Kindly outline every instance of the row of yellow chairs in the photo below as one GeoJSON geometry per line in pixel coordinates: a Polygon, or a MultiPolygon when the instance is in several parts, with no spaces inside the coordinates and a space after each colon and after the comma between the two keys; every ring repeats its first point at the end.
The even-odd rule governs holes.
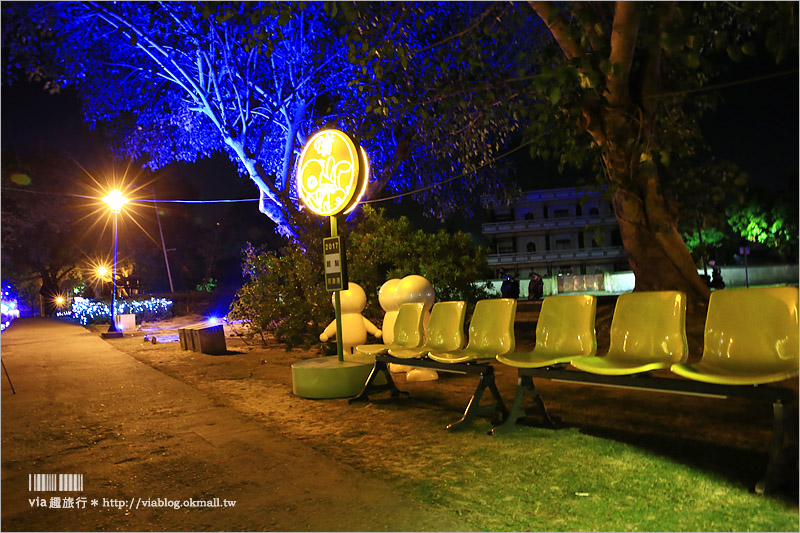
{"type": "Polygon", "coordinates": [[[516,312],[516,299],[484,300],[477,302],[469,327],[468,344],[464,347],[465,302],[441,302],[433,305],[426,338],[423,333],[423,304],[406,304],[401,306],[395,326],[395,342],[390,345],[367,345],[356,347],[357,352],[376,356],[375,366],[361,394],[352,401],[366,401],[369,393],[389,389],[393,396],[407,393],[396,389],[386,365],[391,362],[461,373],[479,374],[481,378],[461,420],[447,427],[454,430],[466,426],[475,415],[500,415],[501,421],[490,433],[509,431],[528,412],[522,405],[526,396],[532,397],[546,424],[555,427],[531,378],[535,377],[688,394],[700,393],[722,398],[731,395],[768,399],[773,403],[773,435],[766,475],[756,484],[756,491],[763,494],[780,476],[782,445],[788,419],[783,405],[797,400],[790,389],[754,387],[798,376],[798,290],[793,287],[718,290],[712,293],[706,318],[702,359],[687,363],[686,295],[675,291],[629,293],[618,297],[611,324],[609,349],[605,355],[598,356],[595,328],[596,300],[592,295],[567,295],[547,297],[542,305],[536,327],[536,345],[531,352],[515,352],[514,324],[516,312]],[[519,369],[518,387],[510,411],[506,408],[494,382],[493,360],[519,369]],[[668,370],[689,380],[658,378],[638,380],[633,376],[655,370],[668,370]],[[479,406],[484,389],[490,391],[495,401],[492,405],[479,406]],[[388,385],[375,385],[372,379],[380,372],[385,375],[388,385]],[[580,372],[560,368],[568,364],[580,372]]]}
{"type": "Polygon", "coordinates": [[[442,363],[484,362],[495,359],[506,365],[521,368],[540,368],[567,363],[580,370],[603,375],[628,375],[666,368],[681,376],[703,382],[736,385],[756,385],[783,380],[798,375],[798,291],[796,287],[770,287],[766,288],[718,290],[712,293],[705,326],[703,355],[699,362],[687,363],[688,348],[685,328],[686,296],[676,291],[639,292],[619,295],[611,324],[609,350],[604,356],[598,356],[595,329],[596,299],[590,295],[569,295],[553,296],[544,300],[537,323],[535,348],[529,352],[515,352],[514,322],[516,311],[516,299],[481,300],[477,303],[470,323],[468,342],[464,348],[465,303],[461,301],[440,302],[433,305],[426,337],[423,328],[423,306],[420,302],[401,305],[396,323],[394,344],[360,345],[355,351],[369,356],[384,353],[403,359],[426,357],[442,363]]]}
{"type": "Polygon", "coordinates": [[[768,287],[749,289],[732,289],[713,291],[709,303],[705,327],[703,354],[699,362],[687,363],[688,348],[685,329],[686,299],[682,293],[674,291],[642,292],[621,295],[617,300],[611,325],[609,350],[603,357],[598,357],[595,330],[596,299],[589,295],[568,295],[547,298],[543,303],[536,328],[536,344],[534,350],[526,353],[509,353],[496,357],[501,363],[520,368],[541,368],[567,362],[581,371],[606,375],[627,375],[663,369],[692,380],[725,385],[755,385],[781,381],[798,375],[798,289],[794,287],[768,287]]]}
{"type": "Polygon", "coordinates": [[[423,328],[423,303],[407,303],[400,307],[394,329],[394,342],[388,345],[380,344],[360,345],[355,348],[357,353],[374,356],[387,353],[396,358],[409,359],[424,357],[444,363],[484,362],[512,352],[515,346],[514,323],[517,302],[513,299],[496,299],[477,302],[470,324],[467,344],[464,348],[464,329],[466,305],[463,301],[439,302],[433,305],[426,334],[423,328]]]}

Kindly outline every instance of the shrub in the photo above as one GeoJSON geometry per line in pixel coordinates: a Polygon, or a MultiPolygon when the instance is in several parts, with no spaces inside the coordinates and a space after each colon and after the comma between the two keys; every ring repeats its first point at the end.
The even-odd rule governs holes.
{"type": "Polygon", "coordinates": [[[313,343],[330,320],[332,313],[329,295],[325,290],[321,265],[315,265],[300,247],[285,247],[279,252],[266,252],[248,245],[244,252],[243,270],[247,281],[237,293],[231,306],[229,318],[244,320],[249,327],[249,335],[271,333],[289,348],[296,346],[308,347],[313,343]]]}
{"type": "MultiPolygon", "coordinates": [[[[390,278],[400,278],[412,274],[422,275],[434,285],[437,301],[462,299],[472,304],[488,294],[484,288],[476,286],[474,282],[486,278],[489,274],[484,248],[473,246],[471,235],[460,232],[450,234],[443,230],[432,234],[414,229],[406,218],[387,219],[382,211],[362,205],[359,215],[340,229],[346,244],[349,280],[362,285],[369,301],[363,314],[379,325],[383,315],[377,296],[380,286],[390,278]]],[[[318,335],[334,317],[330,294],[325,289],[322,261],[322,238],[326,233],[326,225],[320,221],[308,219],[303,223],[305,243],[297,243],[283,248],[278,252],[267,252],[248,245],[244,252],[243,271],[247,280],[231,304],[230,318],[243,320],[249,325],[249,335],[272,334],[289,348],[296,346],[308,347],[318,342],[318,335]]]]}
{"type": "Polygon", "coordinates": [[[348,266],[350,279],[362,285],[368,296],[368,309],[382,318],[383,312],[378,303],[377,293],[383,283],[392,278],[401,278],[413,274],[421,275],[433,284],[437,301],[464,300],[473,305],[479,299],[488,297],[488,293],[484,287],[476,286],[474,282],[485,279],[490,275],[484,247],[474,246],[471,235],[461,232],[449,233],[443,229],[433,234],[413,229],[407,218],[389,219],[384,216],[383,210],[376,210],[366,205],[361,207],[358,225],[347,236],[348,266]]]}

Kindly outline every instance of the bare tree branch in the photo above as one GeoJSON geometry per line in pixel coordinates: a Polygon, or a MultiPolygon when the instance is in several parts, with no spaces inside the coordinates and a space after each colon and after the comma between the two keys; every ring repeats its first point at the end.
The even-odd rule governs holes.
{"type": "Polygon", "coordinates": [[[630,97],[629,90],[629,81],[640,21],[640,6],[639,2],[617,1],[612,29],[611,42],[611,52],[609,57],[612,67],[606,77],[607,99],[612,106],[618,106],[627,103],[630,97]]]}
{"type": "Polygon", "coordinates": [[[581,57],[583,53],[579,43],[570,35],[568,23],[555,3],[542,1],[529,1],[529,3],[549,29],[551,33],[567,59],[570,60],[577,57],[581,57]]]}

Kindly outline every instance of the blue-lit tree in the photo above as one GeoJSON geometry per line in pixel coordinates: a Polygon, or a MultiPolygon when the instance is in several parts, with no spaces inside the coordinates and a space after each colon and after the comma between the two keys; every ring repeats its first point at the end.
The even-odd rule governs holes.
{"type": "Polygon", "coordinates": [[[339,52],[342,41],[326,26],[321,5],[312,4],[303,9],[284,3],[257,4],[243,3],[198,5],[184,2],[146,3],[72,2],[12,7],[24,11],[25,22],[38,24],[39,40],[7,42],[27,53],[33,48],[42,53],[35,68],[51,78],[56,86],[76,85],[83,101],[86,119],[93,124],[101,123],[113,136],[118,154],[146,158],[146,165],[155,169],[174,161],[191,161],[224,150],[242,173],[257,185],[261,199],[260,208],[284,234],[292,234],[290,220],[294,205],[289,179],[294,153],[311,125],[336,119],[331,103],[342,97],[350,67],[339,52]]]}
{"type": "MultiPolygon", "coordinates": [[[[370,5],[359,10],[358,20],[348,28],[336,23],[330,11],[340,9],[356,12],[351,4],[237,3],[210,4],[177,2],[132,3],[79,2],[8,6],[7,20],[20,21],[29,28],[28,33],[9,23],[3,30],[12,65],[34,53],[39,60],[19,65],[53,80],[54,86],[77,85],[87,120],[110,130],[120,155],[142,157],[154,170],[173,161],[192,161],[223,150],[260,191],[260,208],[286,236],[295,234],[296,199],[290,183],[291,168],[306,137],[321,125],[335,125],[357,134],[367,148],[378,177],[368,193],[374,197],[387,188],[391,193],[427,189],[444,180],[458,178],[449,188],[436,189],[435,214],[454,209],[466,192],[485,192],[501,181],[488,175],[488,166],[507,147],[510,133],[519,127],[519,117],[501,108],[502,90],[484,100],[464,92],[465,76],[476,86],[476,67],[463,68],[479,58],[459,56],[460,39],[451,36],[454,29],[474,37],[475,23],[496,10],[489,4],[450,4],[370,5]],[[348,39],[353,28],[369,41],[348,39]],[[458,106],[442,104],[447,100],[461,102],[458,106]]],[[[508,65],[497,63],[499,57],[516,57],[506,48],[527,45],[524,38],[501,43],[484,33],[487,66],[482,75],[508,65]]],[[[434,196],[421,194],[419,200],[431,200],[434,196]]]]}
{"type": "Polygon", "coordinates": [[[520,90],[521,82],[530,81],[536,65],[520,61],[524,52],[534,54],[539,49],[543,26],[529,9],[508,3],[419,3],[344,2],[327,4],[330,14],[348,33],[349,46],[348,59],[360,67],[358,86],[362,109],[350,115],[364,117],[358,129],[367,138],[376,137],[372,152],[383,152],[380,159],[384,162],[369,190],[371,198],[413,193],[428,215],[443,217],[455,211],[464,212],[474,207],[471,200],[483,193],[505,192],[513,188],[512,167],[503,156],[517,146],[519,134],[526,124],[526,97],[520,90]]]}

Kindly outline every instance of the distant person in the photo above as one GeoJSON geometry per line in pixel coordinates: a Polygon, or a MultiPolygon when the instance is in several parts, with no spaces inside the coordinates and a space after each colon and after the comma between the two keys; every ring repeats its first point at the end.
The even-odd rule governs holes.
{"type": "Polygon", "coordinates": [[[513,274],[510,277],[511,285],[511,289],[509,297],[515,299],[519,299],[520,289],[520,283],[518,279],[517,280],[513,274]]]}
{"type": "Polygon", "coordinates": [[[536,271],[532,271],[530,275],[530,279],[528,289],[528,300],[541,300],[543,295],[543,279],[536,271]]]}
{"type": "Polygon", "coordinates": [[[720,267],[714,266],[712,269],[712,277],[709,286],[713,289],[725,289],[725,283],[722,276],[720,267]]]}
{"type": "Polygon", "coordinates": [[[518,299],[520,290],[519,281],[515,279],[514,274],[506,274],[502,268],[499,273],[503,279],[500,289],[502,299],[503,298],[511,298],[518,299]]]}
{"type": "Polygon", "coordinates": [[[501,269],[499,272],[502,279],[500,290],[502,298],[508,298],[510,297],[512,285],[509,276],[506,275],[504,269],[501,269]]]}

